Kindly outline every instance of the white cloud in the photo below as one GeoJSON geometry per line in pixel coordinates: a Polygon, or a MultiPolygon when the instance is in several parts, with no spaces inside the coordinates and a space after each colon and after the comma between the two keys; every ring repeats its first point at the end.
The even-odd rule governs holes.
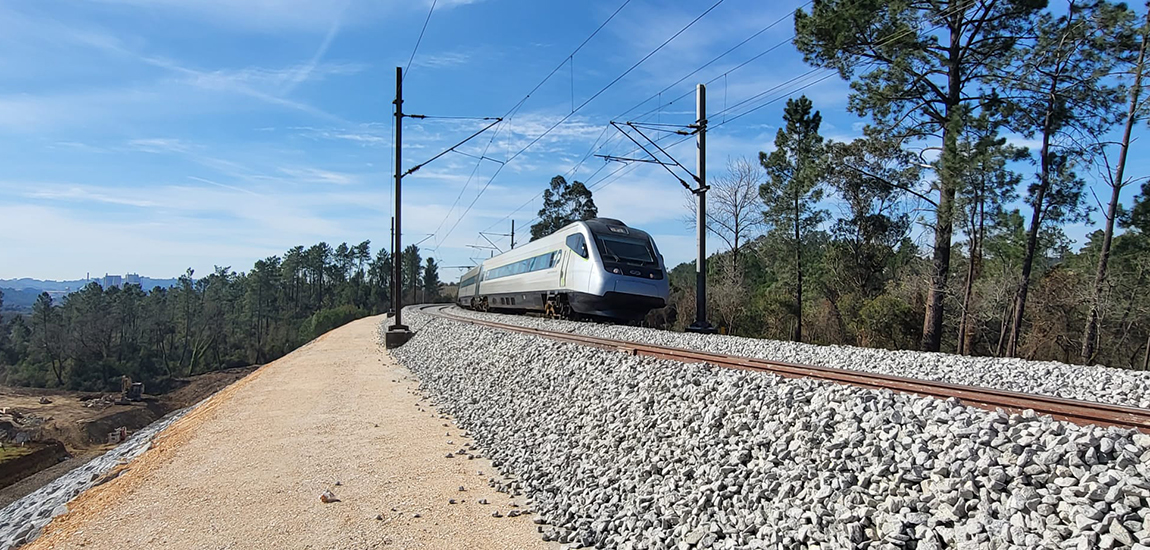
{"type": "Polygon", "coordinates": [[[460,52],[446,52],[437,54],[423,54],[417,55],[412,64],[418,67],[424,67],[434,69],[456,67],[468,63],[471,59],[471,54],[460,52]]]}
{"type": "Polygon", "coordinates": [[[350,141],[365,146],[390,146],[390,136],[381,135],[377,133],[337,128],[321,129],[323,128],[295,127],[290,129],[300,131],[300,135],[313,139],[350,141]]]}
{"type": "Polygon", "coordinates": [[[298,0],[199,0],[192,2],[180,0],[102,0],[105,4],[116,5],[133,10],[146,10],[155,15],[175,17],[190,17],[228,28],[266,32],[293,31],[323,32],[339,21],[345,12],[353,22],[373,19],[384,12],[382,3],[366,2],[298,0]]]}
{"type": "Polygon", "coordinates": [[[314,183],[326,183],[340,185],[347,185],[356,183],[360,180],[357,175],[308,167],[302,167],[288,168],[279,168],[279,171],[299,181],[314,183]]]}
{"type": "Polygon", "coordinates": [[[642,228],[646,225],[680,219],[685,213],[682,195],[684,189],[679,182],[663,171],[663,178],[658,174],[642,178],[631,176],[625,177],[594,192],[594,197],[600,216],[619,219],[632,226],[642,228]]]}
{"type": "Polygon", "coordinates": [[[65,186],[34,184],[25,186],[33,189],[22,194],[25,198],[55,201],[80,202],[92,202],[148,208],[158,206],[156,202],[133,196],[110,194],[88,186],[65,186]]]}
{"type": "Polygon", "coordinates": [[[186,153],[192,151],[192,145],[178,139],[166,138],[148,138],[146,139],[133,139],[128,141],[129,148],[151,153],[186,153]]]}

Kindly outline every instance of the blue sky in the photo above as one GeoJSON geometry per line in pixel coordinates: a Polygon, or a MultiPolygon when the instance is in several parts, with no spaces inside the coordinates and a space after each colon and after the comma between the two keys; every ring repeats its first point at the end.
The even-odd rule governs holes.
{"type": "MultiPolygon", "coordinates": [[[[72,278],[129,272],[155,277],[175,276],[190,266],[203,275],[219,264],[246,271],[254,261],[300,244],[372,241],[373,251],[388,242],[393,161],[391,112],[395,67],[406,65],[431,2],[263,0],[98,0],[89,2],[47,0],[0,4],[0,243],[0,277],[72,278]]],[[[694,242],[680,185],[658,166],[609,164],[595,157],[580,162],[589,151],[626,155],[633,147],[606,124],[646,99],[625,121],[693,90],[695,83],[710,81],[708,109],[713,114],[809,71],[789,43],[737,69],[733,68],[792,36],[793,22],[785,20],[654,99],[649,98],[803,3],[728,0],[577,112],[572,111],[705,10],[708,3],[632,1],[506,121],[487,133],[404,179],[404,243],[419,242],[445,266],[471,264],[480,231],[506,233],[515,218],[520,242],[540,205],[538,194],[556,173],[591,183],[601,216],[616,217],[653,233],[671,265],[693,258],[694,242]],[[568,120],[505,165],[473,158],[481,154],[502,162],[567,115],[568,120]]],[[[440,0],[405,80],[405,111],[431,116],[503,116],[619,7],[621,0],[566,2],[516,0],[440,0]]],[[[772,99],[782,99],[709,133],[709,174],[718,175],[729,157],[752,156],[770,147],[787,96],[809,77],[729,112],[728,117],[772,99]]],[[[404,165],[424,161],[479,128],[479,120],[405,120],[404,165]]],[[[845,112],[848,85],[834,76],[803,90],[824,114],[823,136],[844,141],[859,134],[860,120],[845,112]]],[[[647,121],[688,124],[694,120],[694,99],[690,96],[649,114],[647,121]]],[[[694,147],[689,140],[671,152],[693,167],[694,147]]],[[[460,270],[443,269],[443,278],[455,279],[460,270]]]]}

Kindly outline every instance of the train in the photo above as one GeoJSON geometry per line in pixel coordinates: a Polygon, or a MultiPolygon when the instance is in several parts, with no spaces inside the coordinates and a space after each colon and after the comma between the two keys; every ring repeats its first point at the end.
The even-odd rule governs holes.
{"type": "Polygon", "coordinates": [[[476,310],[516,313],[533,312],[556,318],[600,318],[628,321],[641,320],[649,311],[666,306],[669,296],[669,277],[663,258],[651,236],[616,219],[596,218],[572,223],[545,237],[485,260],[461,275],[457,302],[459,306],[476,310]]]}

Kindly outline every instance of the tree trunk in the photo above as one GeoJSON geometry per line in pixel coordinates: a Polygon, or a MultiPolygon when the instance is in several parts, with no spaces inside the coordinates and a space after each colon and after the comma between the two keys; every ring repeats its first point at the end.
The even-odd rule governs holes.
{"type": "MultiPolygon", "coordinates": [[[[1122,316],[1117,324],[1122,330],[1121,334],[1113,344],[1113,349],[1118,350],[1123,349],[1130,335],[1134,322],[1129,319],[1133,311],[1133,306],[1140,301],[1138,299],[1143,291],[1143,285],[1146,272],[1146,266],[1140,266],[1139,273],[1136,282],[1132,287],[1130,295],[1125,301],[1126,305],[1122,316]]],[[[1131,368],[1135,367],[1132,359],[1129,363],[1131,368]]]]}
{"type": "Polygon", "coordinates": [[[1047,106],[1043,121],[1040,161],[1041,166],[1039,186],[1036,191],[1032,205],[1033,209],[1028,235],[1026,249],[1023,259],[1021,276],[1015,300],[1015,308],[1010,337],[1007,349],[1007,355],[1015,357],[1021,333],[1026,301],[1037,247],[1038,235],[1042,222],[1046,194],[1050,187],[1052,166],[1050,144],[1051,138],[1054,131],[1054,102],[1057,95],[1058,77],[1056,73],[1052,78],[1049,91],[1050,102],[1047,106]]]}
{"type": "Polygon", "coordinates": [[[797,280],[795,309],[797,318],[797,322],[794,331],[793,340],[797,342],[802,342],[802,273],[801,250],[802,246],[800,238],[800,223],[799,196],[798,187],[794,186],[796,191],[794,204],[795,210],[795,225],[794,229],[795,243],[797,280]]]}
{"type": "Polygon", "coordinates": [[[985,215],[983,190],[984,178],[982,179],[975,195],[975,201],[971,214],[971,232],[969,262],[966,280],[964,286],[963,300],[958,338],[958,354],[970,354],[974,336],[974,331],[970,312],[974,281],[979,277],[981,269],[981,248],[985,225],[985,215]]]}
{"type": "MultiPolygon", "coordinates": [[[[1143,36],[1134,81],[1129,93],[1128,109],[1118,162],[1116,166],[1114,178],[1111,183],[1112,193],[1106,216],[1106,222],[1094,285],[1091,305],[1084,333],[1080,358],[1084,364],[1092,362],[1095,356],[1098,333],[1099,313],[1103,288],[1106,280],[1115,222],[1121,191],[1124,186],[1124,170],[1130,143],[1132,130],[1137,118],[1147,40],[1143,36]]],[[[1147,15],[1148,23],[1150,25],[1150,14],[1147,15]]]]}
{"type": "Polygon", "coordinates": [[[1150,366],[1150,334],[1148,334],[1146,344],[1146,348],[1143,359],[1142,366],[1141,370],[1146,371],[1150,366]]]}
{"type": "Polygon", "coordinates": [[[1000,327],[1000,332],[995,352],[995,357],[1002,357],[1005,349],[1007,339],[1009,334],[1010,320],[1012,316],[1013,304],[1012,300],[1004,312],[1000,327]]]}
{"type": "Polygon", "coordinates": [[[970,354],[970,348],[974,334],[970,312],[974,281],[978,276],[978,264],[980,260],[977,255],[976,244],[972,238],[969,262],[964,289],[957,347],[957,354],[970,354]]]}
{"type": "Polygon", "coordinates": [[[956,10],[949,20],[950,40],[948,55],[948,93],[942,139],[943,149],[939,173],[939,200],[936,215],[931,277],[931,284],[927,298],[923,330],[920,346],[923,351],[939,351],[941,346],[946,288],[949,273],[953,224],[953,211],[959,175],[958,148],[958,136],[961,132],[960,110],[962,79],[960,63],[962,18],[965,14],[965,10],[956,10]]]}

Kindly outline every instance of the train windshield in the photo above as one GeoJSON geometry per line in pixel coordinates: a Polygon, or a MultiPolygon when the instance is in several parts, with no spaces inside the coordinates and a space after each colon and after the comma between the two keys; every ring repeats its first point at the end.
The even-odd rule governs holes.
{"type": "Polygon", "coordinates": [[[599,250],[603,257],[608,260],[644,263],[656,263],[653,253],[647,241],[631,238],[610,235],[596,234],[599,250]]]}

